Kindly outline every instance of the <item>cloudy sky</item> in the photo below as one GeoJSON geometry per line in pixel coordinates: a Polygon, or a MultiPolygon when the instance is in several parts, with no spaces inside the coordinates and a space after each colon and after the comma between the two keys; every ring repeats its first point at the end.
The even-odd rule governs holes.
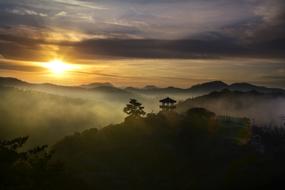
{"type": "Polygon", "coordinates": [[[32,82],[51,82],[71,85],[92,82],[111,82],[118,85],[129,86],[142,86],[149,84],[164,86],[172,86],[187,87],[193,84],[213,80],[222,80],[229,83],[238,82],[248,82],[256,84],[285,88],[285,0],[279,0],[0,0],[0,76],[6,76],[15,77],[32,82]],[[59,59],[76,67],[59,77],[54,75],[43,65],[53,59],[59,59]]]}

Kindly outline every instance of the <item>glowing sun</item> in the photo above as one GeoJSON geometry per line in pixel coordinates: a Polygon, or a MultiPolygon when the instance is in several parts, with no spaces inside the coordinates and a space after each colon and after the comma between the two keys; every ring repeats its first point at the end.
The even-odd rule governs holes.
{"type": "Polygon", "coordinates": [[[72,65],[64,62],[64,61],[57,59],[50,61],[43,66],[48,69],[49,69],[50,72],[56,75],[63,75],[65,72],[74,70],[75,68],[76,67],[72,65]]]}

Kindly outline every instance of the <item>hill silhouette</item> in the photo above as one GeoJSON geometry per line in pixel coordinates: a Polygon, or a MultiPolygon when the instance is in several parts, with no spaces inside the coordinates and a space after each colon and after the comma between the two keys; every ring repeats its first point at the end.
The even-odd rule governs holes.
{"type": "Polygon", "coordinates": [[[252,145],[252,128],[248,119],[244,118],[219,118],[214,113],[201,108],[194,108],[181,115],[174,112],[161,112],[157,114],[148,114],[145,118],[139,117],[127,117],[123,123],[106,127],[102,129],[90,129],[65,138],[53,147],[55,151],[54,159],[65,160],[66,166],[75,178],[83,181],[91,189],[177,189],[265,189],[269,187],[276,187],[281,184],[280,177],[284,171],[284,167],[280,167],[284,156],[284,151],[278,151],[279,159],[275,160],[274,155],[268,152],[259,152],[258,145],[252,145]]]}

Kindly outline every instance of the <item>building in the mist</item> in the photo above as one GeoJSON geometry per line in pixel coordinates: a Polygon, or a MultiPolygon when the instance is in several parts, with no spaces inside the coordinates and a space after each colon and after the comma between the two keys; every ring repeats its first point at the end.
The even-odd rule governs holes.
{"type": "Polygon", "coordinates": [[[161,106],[160,104],[160,109],[161,107],[162,111],[166,111],[168,112],[173,111],[176,107],[176,105],[175,105],[177,101],[172,99],[168,97],[167,98],[160,100],[161,106]]]}

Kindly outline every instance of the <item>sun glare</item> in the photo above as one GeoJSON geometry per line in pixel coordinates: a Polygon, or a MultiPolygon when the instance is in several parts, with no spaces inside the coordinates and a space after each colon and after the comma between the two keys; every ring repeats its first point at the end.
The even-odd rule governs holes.
{"type": "Polygon", "coordinates": [[[55,59],[56,60],[52,60],[45,64],[44,67],[45,67],[52,73],[56,75],[62,75],[68,71],[74,70],[76,68],[73,65],[66,63],[65,62],[61,60],[55,59]]]}

